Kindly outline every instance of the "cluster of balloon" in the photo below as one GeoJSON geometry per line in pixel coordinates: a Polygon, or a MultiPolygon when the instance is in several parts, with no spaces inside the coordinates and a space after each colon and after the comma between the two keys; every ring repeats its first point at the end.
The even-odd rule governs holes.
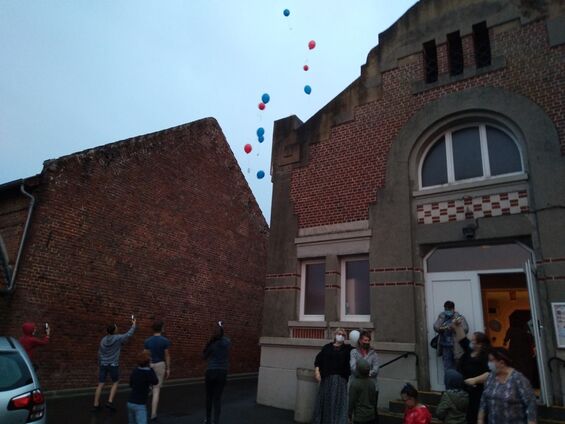
{"type": "Polygon", "coordinates": [[[259,170],[257,173],[257,178],[259,179],[263,179],[265,176],[265,172],[263,170],[259,170]]]}
{"type": "MultiPolygon", "coordinates": [[[[310,40],[308,44],[308,48],[311,50],[312,50],[316,47],[316,43],[315,40],[310,40]]],[[[304,88],[304,92],[308,95],[310,95],[312,91],[312,89],[310,85],[306,85],[304,88]]],[[[303,67],[304,72],[309,70],[309,67],[306,63],[303,67]]]]}
{"type": "Polygon", "coordinates": [[[264,136],[265,132],[264,128],[261,127],[257,129],[257,134],[259,144],[264,142],[264,136]]]}

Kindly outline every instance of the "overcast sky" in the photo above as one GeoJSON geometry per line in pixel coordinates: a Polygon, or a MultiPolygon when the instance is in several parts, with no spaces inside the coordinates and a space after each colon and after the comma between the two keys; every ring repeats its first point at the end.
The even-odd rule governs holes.
{"type": "Polygon", "coordinates": [[[355,79],[371,48],[378,44],[378,34],[392,24],[413,4],[415,0],[310,0],[66,0],[0,0],[0,183],[41,173],[43,161],[104,144],[211,116],[218,120],[266,217],[270,220],[271,186],[269,175],[272,126],[274,120],[294,114],[305,121],[355,79]],[[264,91],[272,97],[266,110],[260,113],[257,106],[264,91]],[[265,143],[257,144],[256,129],[261,126],[266,130],[265,143]],[[247,142],[253,145],[254,151],[247,156],[242,149],[247,142]],[[256,177],[257,170],[264,170],[268,176],[260,181],[256,177]],[[310,97],[302,90],[307,83],[313,88],[310,97]],[[307,44],[313,38],[318,46],[310,51],[307,44]],[[301,70],[304,64],[311,66],[308,72],[301,70]],[[283,16],[284,9],[289,9],[290,17],[283,16]]]}

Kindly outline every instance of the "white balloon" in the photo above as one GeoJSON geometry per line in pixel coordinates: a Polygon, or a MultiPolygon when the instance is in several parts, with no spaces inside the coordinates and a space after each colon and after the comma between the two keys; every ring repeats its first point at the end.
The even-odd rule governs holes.
{"type": "Polygon", "coordinates": [[[357,347],[358,345],[358,341],[360,336],[360,332],[358,330],[354,330],[349,333],[349,339],[351,343],[354,347],[357,347]]]}

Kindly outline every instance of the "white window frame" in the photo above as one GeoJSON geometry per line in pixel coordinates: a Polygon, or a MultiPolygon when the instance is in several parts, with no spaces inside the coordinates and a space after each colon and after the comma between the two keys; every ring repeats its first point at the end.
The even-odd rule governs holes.
{"type": "MultiPolygon", "coordinates": [[[[323,322],[325,319],[325,315],[307,315],[304,313],[305,303],[305,295],[306,273],[306,265],[324,264],[325,268],[325,260],[318,260],[303,261],[301,264],[301,277],[300,300],[300,311],[299,315],[300,317],[300,321],[308,321],[323,322]]],[[[326,296],[325,289],[325,271],[324,274],[324,301],[326,296]]]]}
{"type": "MultiPolygon", "coordinates": [[[[348,257],[342,258],[341,263],[341,278],[340,301],[340,313],[341,321],[348,322],[371,322],[371,315],[346,315],[346,282],[347,278],[346,273],[346,263],[354,261],[360,261],[364,260],[369,261],[369,256],[354,256],[352,257],[348,257]]],[[[370,292],[370,279],[369,281],[369,294],[370,292]]],[[[370,271],[369,276],[370,278],[370,271]]]]}
{"type": "Polygon", "coordinates": [[[463,183],[487,181],[503,177],[525,175],[525,170],[523,154],[522,150],[519,144],[511,133],[503,127],[495,124],[482,122],[475,122],[454,127],[437,138],[425,150],[418,165],[419,186],[419,190],[423,191],[440,188],[454,186],[463,183]],[[453,156],[452,133],[465,128],[478,128],[479,129],[481,157],[483,172],[483,176],[459,180],[455,180],[455,176],[453,156]],[[514,172],[492,176],[491,173],[487,138],[486,125],[498,129],[506,134],[514,143],[520,155],[521,171],[514,172]],[[432,147],[443,138],[445,141],[445,146],[447,170],[447,183],[431,186],[422,187],[422,175],[423,165],[432,147]]]}

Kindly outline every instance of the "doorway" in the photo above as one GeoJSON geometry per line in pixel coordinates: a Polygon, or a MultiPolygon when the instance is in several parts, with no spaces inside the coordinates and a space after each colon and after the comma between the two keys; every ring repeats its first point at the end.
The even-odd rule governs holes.
{"type": "Polygon", "coordinates": [[[536,348],[530,302],[525,273],[499,273],[479,275],[481,290],[483,317],[485,325],[485,331],[493,347],[504,347],[508,349],[515,368],[527,377],[534,388],[538,390],[539,395],[540,382],[536,360],[536,348]]]}

